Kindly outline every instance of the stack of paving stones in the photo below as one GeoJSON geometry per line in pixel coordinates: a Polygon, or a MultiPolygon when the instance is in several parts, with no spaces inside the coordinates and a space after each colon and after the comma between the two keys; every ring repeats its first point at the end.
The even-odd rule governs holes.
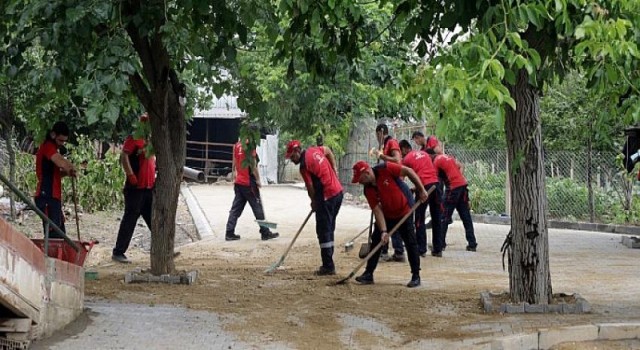
{"type": "Polygon", "coordinates": [[[576,314],[587,313],[591,311],[590,304],[582,297],[578,293],[570,295],[560,294],[557,297],[572,297],[575,299],[575,303],[567,303],[563,302],[555,304],[533,304],[525,303],[511,304],[507,303],[501,304],[497,304],[492,301],[497,297],[503,295],[503,293],[499,294],[488,292],[481,292],[481,299],[485,313],[506,313],[510,314],[527,313],[549,313],[576,314]]]}
{"type": "Polygon", "coordinates": [[[156,276],[149,273],[138,270],[129,272],[125,276],[125,283],[149,283],[153,282],[158,283],[179,284],[183,284],[190,285],[195,283],[198,275],[198,271],[183,272],[175,275],[167,274],[156,276]]]}

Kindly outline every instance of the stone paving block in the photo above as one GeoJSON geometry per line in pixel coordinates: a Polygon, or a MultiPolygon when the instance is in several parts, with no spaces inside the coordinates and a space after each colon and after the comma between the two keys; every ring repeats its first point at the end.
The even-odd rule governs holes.
{"type": "Polygon", "coordinates": [[[524,309],[525,313],[543,313],[547,312],[547,305],[541,304],[528,304],[528,303],[524,305],[524,309]]]}
{"type": "Polygon", "coordinates": [[[531,334],[518,334],[497,339],[492,342],[491,347],[492,350],[518,350],[520,349],[525,350],[534,349],[538,349],[538,333],[533,333],[531,334]]]}
{"type": "Polygon", "coordinates": [[[598,327],[595,325],[581,325],[583,326],[561,327],[553,329],[548,329],[539,331],[539,349],[548,349],[555,345],[565,342],[580,341],[590,341],[598,339],[598,327]]]}
{"type": "Polygon", "coordinates": [[[560,304],[550,304],[546,306],[549,313],[561,313],[562,311],[562,305],[560,304]]]}
{"type": "Polygon", "coordinates": [[[525,311],[525,304],[523,303],[519,303],[521,304],[505,304],[506,306],[506,313],[524,313],[525,311]]]}
{"type": "Polygon", "coordinates": [[[621,243],[629,248],[636,248],[634,249],[640,248],[640,239],[636,237],[624,236],[623,235],[621,243]]]}
{"type": "Polygon", "coordinates": [[[575,314],[577,310],[576,304],[571,304],[563,303],[559,305],[562,305],[562,313],[567,314],[575,314]]]}
{"type": "Polygon", "coordinates": [[[609,340],[632,339],[640,339],[640,323],[620,323],[614,324],[610,323],[598,324],[599,330],[598,339],[603,340],[609,340]]]}

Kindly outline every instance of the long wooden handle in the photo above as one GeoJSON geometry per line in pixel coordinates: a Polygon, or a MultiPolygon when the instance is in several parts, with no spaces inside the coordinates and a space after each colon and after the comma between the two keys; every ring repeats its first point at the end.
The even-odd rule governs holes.
{"type": "Polygon", "coordinates": [[[80,234],[79,222],[78,211],[76,187],[76,178],[72,176],[72,188],[73,194],[74,208],[76,224],[77,231],[78,241],[81,241],[80,234]]]}
{"type": "Polygon", "coordinates": [[[265,273],[270,273],[272,272],[284,262],[285,258],[300,234],[313,213],[315,211],[311,210],[307,216],[297,232],[283,254],[278,261],[265,270],[265,273]]]}

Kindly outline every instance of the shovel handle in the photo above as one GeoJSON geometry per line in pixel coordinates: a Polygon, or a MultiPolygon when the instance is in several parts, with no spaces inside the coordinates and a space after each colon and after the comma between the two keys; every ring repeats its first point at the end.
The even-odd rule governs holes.
{"type": "Polygon", "coordinates": [[[77,178],[73,177],[71,178],[72,184],[73,199],[74,205],[74,211],[76,224],[78,239],[79,243],[81,241],[79,223],[77,198],[76,187],[76,179],[77,178]]]}
{"type": "Polygon", "coordinates": [[[313,213],[315,211],[311,210],[298,230],[294,236],[292,240],[279,260],[265,271],[265,273],[268,273],[273,271],[279,266],[283,263],[285,258],[300,234],[313,213]]]}

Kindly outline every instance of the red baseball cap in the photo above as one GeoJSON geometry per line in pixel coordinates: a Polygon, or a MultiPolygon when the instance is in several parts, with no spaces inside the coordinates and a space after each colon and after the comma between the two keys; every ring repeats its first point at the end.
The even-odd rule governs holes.
{"type": "Polygon", "coordinates": [[[353,183],[358,183],[361,175],[367,170],[371,168],[369,164],[366,162],[361,160],[355,163],[352,168],[353,170],[353,177],[351,181],[353,183]]]}
{"type": "Polygon", "coordinates": [[[434,136],[430,136],[427,138],[426,147],[432,149],[436,147],[439,143],[438,139],[434,136]]]}
{"type": "Polygon", "coordinates": [[[287,145],[286,153],[285,154],[285,158],[288,159],[290,158],[295,148],[301,148],[301,144],[299,140],[291,140],[287,145]]]}

